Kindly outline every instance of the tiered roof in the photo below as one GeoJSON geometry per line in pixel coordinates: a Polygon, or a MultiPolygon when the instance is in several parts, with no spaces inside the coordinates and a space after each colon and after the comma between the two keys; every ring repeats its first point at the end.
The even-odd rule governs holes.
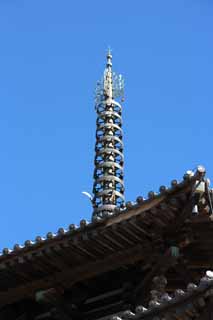
{"type": "MultiPolygon", "coordinates": [[[[67,230],[60,228],[56,234],[49,232],[45,238],[38,236],[34,241],[26,240],[24,246],[15,245],[13,250],[3,249],[0,259],[0,306],[2,307],[23,301],[37,301],[40,293],[53,290],[62,298],[71,295],[80,299],[73,305],[78,306],[82,317],[88,319],[101,318],[130,309],[132,313],[143,302],[148,311],[143,314],[139,311],[133,315],[136,319],[140,317],[148,319],[166,313],[161,309],[169,310],[169,315],[179,305],[184,309],[192,300],[196,302],[201,296],[208,303],[206,293],[210,288],[200,286],[194,291],[181,296],[179,300],[171,299],[166,306],[162,305],[149,309],[149,299],[150,285],[154,277],[165,274],[168,280],[167,290],[171,295],[180,287],[184,288],[192,281],[196,283],[205,271],[212,267],[212,238],[211,201],[212,195],[208,181],[205,177],[205,169],[199,166],[196,172],[188,171],[181,182],[173,180],[170,188],[160,187],[159,193],[149,192],[147,200],[139,196],[135,203],[127,202],[124,209],[119,209],[113,216],[89,223],[85,220],[81,220],[79,226],[71,224],[67,230]],[[127,284],[133,280],[132,297],[128,297],[128,291],[122,285],[127,280],[127,284]],[[180,268],[185,268],[183,274],[180,268]],[[110,293],[106,294],[103,288],[110,293]],[[108,278],[113,282],[109,283],[108,278]]],[[[174,315],[174,319],[185,319],[174,315]]]]}
{"type": "MultiPolygon", "coordinates": [[[[177,320],[182,319],[186,320],[197,319],[212,319],[205,317],[209,315],[209,312],[213,312],[213,272],[207,271],[204,277],[201,278],[198,285],[193,283],[189,283],[185,292],[181,289],[176,289],[173,295],[171,295],[163,290],[152,290],[151,295],[153,299],[149,302],[148,309],[140,305],[135,308],[135,312],[128,310],[124,311],[119,314],[111,316],[110,320],[125,320],[130,319],[135,320],[142,319],[146,320],[150,319],[161,320],[177,320]]],[[[153,279],[157,281],[157,277],[153,279]]]]}

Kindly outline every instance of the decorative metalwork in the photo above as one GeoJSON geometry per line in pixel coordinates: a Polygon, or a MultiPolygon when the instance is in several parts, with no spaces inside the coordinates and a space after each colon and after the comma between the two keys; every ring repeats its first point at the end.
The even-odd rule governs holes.
{"type": "Polygon", "coordinates": [[[95,159],[93,194],[94,196],[92,200],[94,209],[93,215],[93,219],[99,219],[113,214],[115,208],[122,208],[124,204],[124,193],[123,170],[124,159],[123,152],[123,145],[122,138],[123,134],[122,127],[122,105],[113,99],[120,97],[123,98],[124,90],[124,81],[121,75],[116,75],[112,70],[112,56],[110,50],[107,55],[107,62],[103,77],[97,84],[95,94],[95,107],[97,114],[97,119],[96,123],[97,127],[96,132],[95,159]]]}

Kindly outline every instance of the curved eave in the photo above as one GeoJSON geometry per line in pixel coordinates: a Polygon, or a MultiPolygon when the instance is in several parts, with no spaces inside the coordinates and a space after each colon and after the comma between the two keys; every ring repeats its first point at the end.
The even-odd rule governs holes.
{"type": "Polygon", "coordinates": [[[169,302],[165,302],[156,307],[151,307],[143,312],[139,312],[135,313],[129,312],[122,312],[110,317],[110,319],[116,320],[125,320],[130,319],[135,320],[139,320],[159,319],[157,320],[166,319],[172,320],[181,319],[203,319],[202,314],[204,310],[208,311],[207,309],[208,305],[212,306],[213,288],[213,280],[210,280],[205,283],[201,283],[196,289],[187,292],[183,292],[182,296],[176,298],[172,298],[169,302]]]}
{"type": "Polygon", "coordinates": [[[164,204],[169,202],[169,198],[174,198],[181,202],[180,206],[183,206],[183,203],[187,201],[187,196],[192,189],[197,178],[195,175],[193,178],[185,180],[168,189],[163,190],[163,192],[156,194],[150,191],[148,200],[140,197],[138,203],[127,203],[125,210],[119,210],[110,217],[98,221],[88,222],[85,220],[81,220],[78,226],[71,224],[68,230],[62,228],[55,234],[51,232],[48,232],[46,237],[44,238],[38,236],[35,241],[26,240],[24,245],[22,246],[15,245],[13,250],[5,248],[0,256],[0,269],[2,263],[5,262],[5,263],[18,257],[22,257],[26,254],[33,253],[46,247],[50,247],[56,245],[60,245],[69,241],[84,241],[84,236],[88,233],[95,231],[96,233],[119,223],[133,219],[138,216],[144,217],[144,222],[147,220],[154,220],[155,218],[152,214],[148,215],[152,209],[156,211],[154,216],[160,215],[164,204]]]}
{"type": "Polygon", "coordinates": [[[68,231],[60,229],[57,235],[48,232],[47,239],[37,238],[38,242],[34,243],[27,241],[25,247],[6,253],[0,257],[0,306],[34,296],[36,291],[60,285],[64,289],[70,289],[74,283],[93,278],[103,273],[139,262],[148,262],[154,252],[160,255],[160,252],[154,241],[163,230],[167,228],[179,219],[180,213],[186,205],[198,176],[196,175],[174,186],[170,189],[160,188],[164,191],[158,195],[150,193],[150,198],[139,203],[129,206],[125,210],[118,212],[112,216],[103,220],[89,223],[82,219],[78,228],[71,224],[68,231]]]}

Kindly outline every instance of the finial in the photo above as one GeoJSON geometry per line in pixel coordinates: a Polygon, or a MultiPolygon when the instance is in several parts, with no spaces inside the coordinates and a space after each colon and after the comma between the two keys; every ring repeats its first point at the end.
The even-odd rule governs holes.
{"type": "Polygon", "coordinates": [[[107,68],[112,67],[112,55],[110,47],[108,47],[107,58],[107,68]]]}
{"type": "Polygon", "coordinates": [[[112,72],[112,55],[109,47],[107,54],[107,63],[102,80],[97,84],[96,91],[95,107],[97,114],[97,120],[95,156],[95,164],[94,177],[93,192],[94,196],[91,200],[94,208],[93,219],[100,219],[115,213],[116,209],[124,207],[124,194],[123,171],[123,144],[122,139],[123,133],[122,128],[122,120],[121,116],[122,112],[122,106],[116,101],[114,99],[123,95],[123,89],[124,85],[122,76],[112,72]]]}
{"type": "Polygon", "coordinates": [[[108,46],[108,49],[107,56],[111,56],[112,58],[112,51],[110,46],[108,46]]]}

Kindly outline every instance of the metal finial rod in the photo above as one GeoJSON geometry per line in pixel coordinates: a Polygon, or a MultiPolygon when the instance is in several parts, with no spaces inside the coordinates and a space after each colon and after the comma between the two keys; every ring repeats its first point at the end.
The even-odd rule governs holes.
{"type": "Polygon", "coordinates": [[[107,57],[107,68],[112,67],[112,54],[110,48],[108,48],[107,57]]]}
{"type": "Polygon", "coordinates": [[[123,80],[121,76],[115,75],[112,71],[112,55],[110,51],[107,52],[107,63],[102,82],[98,83],[96,90],[96,104],[97,120],[95,154],[95,164],[94,177],[93,192],[94,196],[92,201],[94,207],[93,218],[101,218],[113,214],[116,207],[123,207],[124,202],[123,162],[124,164],[122,134],[122,120],[121,116],[122,112],[122,106],[115,100],[115,97],[121,96],[123,92],[123,80]]]}

